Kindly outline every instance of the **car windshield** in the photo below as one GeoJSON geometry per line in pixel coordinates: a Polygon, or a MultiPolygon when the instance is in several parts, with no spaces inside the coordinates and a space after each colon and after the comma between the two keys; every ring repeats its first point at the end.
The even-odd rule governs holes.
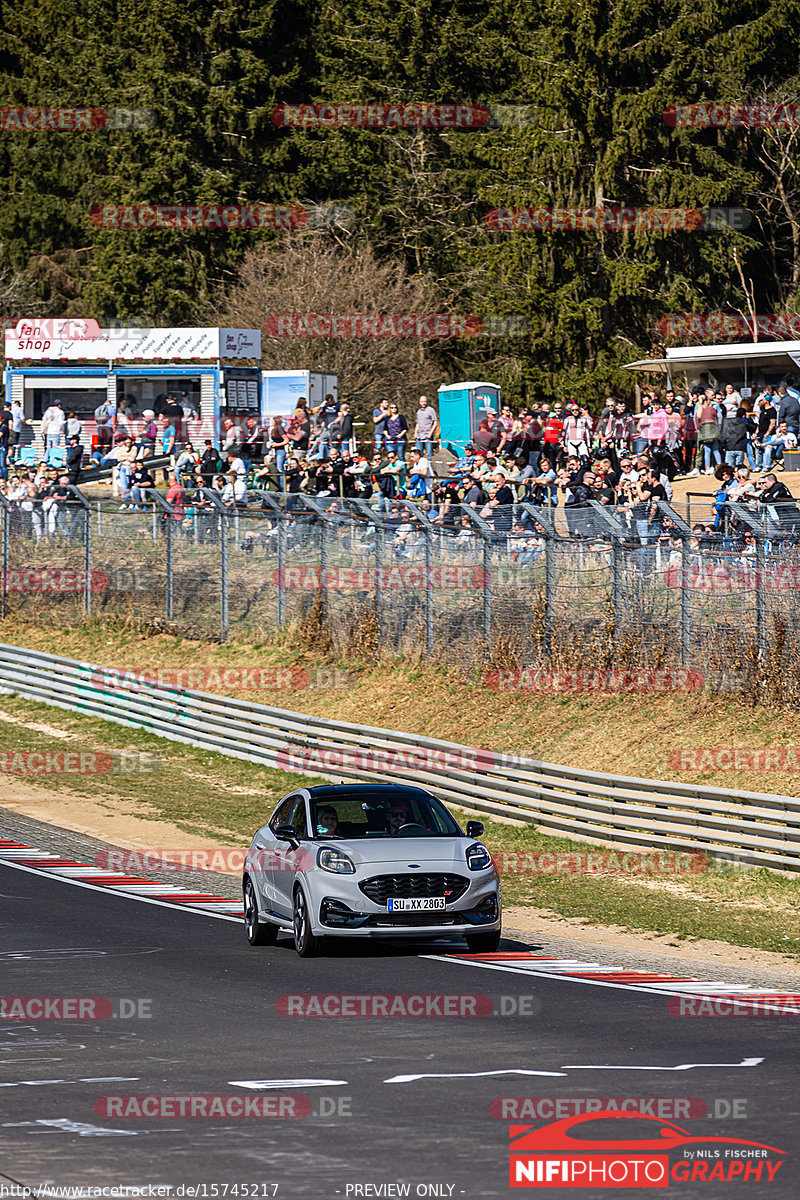
{"type": "Polygon", "coordinates": [[[461,836],[460,828],[441,803],[431,796],[421,794],[363,794],[342,793],[330,800],[312,801],[312,821],[316,837],[327,839],[357,839],[362,838],[461,836]]]}

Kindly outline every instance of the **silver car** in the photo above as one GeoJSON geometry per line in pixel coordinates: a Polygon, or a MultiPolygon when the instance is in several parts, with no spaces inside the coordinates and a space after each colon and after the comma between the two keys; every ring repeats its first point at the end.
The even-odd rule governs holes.
{"type": "Polygon", "coordinates": [[[274,943],[280,930],[293,933],[296,950],[303,957],[318,953],[324,937],[385,938],[463,935],[473,953],[497,950],[501,929],[501,885],[490,853],[477,838],[484,832],[481,822],[468,821],[464,832],[441,802],[424,788],[388,784],[345,784],[296,790],[281,800],[268,824],[256,832],[245,860],[243,882],[246,934],[251,945],[274,943]]]}

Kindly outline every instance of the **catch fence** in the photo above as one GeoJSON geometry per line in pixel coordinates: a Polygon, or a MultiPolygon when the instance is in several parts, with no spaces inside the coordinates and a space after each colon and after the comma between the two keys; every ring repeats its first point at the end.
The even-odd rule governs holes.
{"type": "Polygon", "coordinates": [[[214,489],[190,493],[186,510],[176,510],[152,489],[133,510],[110,500],[94,500],[72,487],[68,499],[2,501],[2,563],[0,614],[69,625],[93,615],[133,617],[204,637],[265,640],[280,630],[297,631],[307,646],[365,657],[416,651],[469,667],[501,666],[690,667],[713,672],[722,681],[755,657],[761,664],[788,652],[782,631],[797,627],[800,571],[800,513],[793,503],[758,508],[729,503],[719,530],[699,534],[665,501],[631,510],[604,507],[594,502],[579,508],[432,506],[429,501],[370,501],[250,490],[247,508],[228,508],[214,489]]]}

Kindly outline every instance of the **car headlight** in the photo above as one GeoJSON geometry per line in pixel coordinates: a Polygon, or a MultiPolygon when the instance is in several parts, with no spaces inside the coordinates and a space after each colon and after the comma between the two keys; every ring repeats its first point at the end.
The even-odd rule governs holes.
{"type": "Polygon", "coordinates": [[[489,852],[485,846],[476,842],[466,848],[465,854],[468,866],[470,870],[477,871],[487,869],[493,865],[493,861],[489,852]]]}
{"type": "Polygon", "coordinates": [[[355,867],[351,859],[341,851],[332,847],[322,847],[317,854],[317,865],[323,869],[335,873],[346,874],[355,873],[355,867]]]}

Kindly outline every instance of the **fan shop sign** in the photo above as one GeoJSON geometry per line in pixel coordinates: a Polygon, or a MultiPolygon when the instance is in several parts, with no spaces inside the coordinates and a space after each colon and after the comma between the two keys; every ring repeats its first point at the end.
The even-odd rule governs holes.
{"type": "Polygon", "coordinates": [[[739,561],[728,563],[724,562],[693,564],[684,571],[679,564],[671,565],[665,571],[663,577],[666,586],[676,589],[686,588],[694,591],[709,592],[736,592],[752,590],[762,590],[773,593],[789,594],[800,590],[800,563],[774,563],[761,571],[756,565],[739,561]]]}

